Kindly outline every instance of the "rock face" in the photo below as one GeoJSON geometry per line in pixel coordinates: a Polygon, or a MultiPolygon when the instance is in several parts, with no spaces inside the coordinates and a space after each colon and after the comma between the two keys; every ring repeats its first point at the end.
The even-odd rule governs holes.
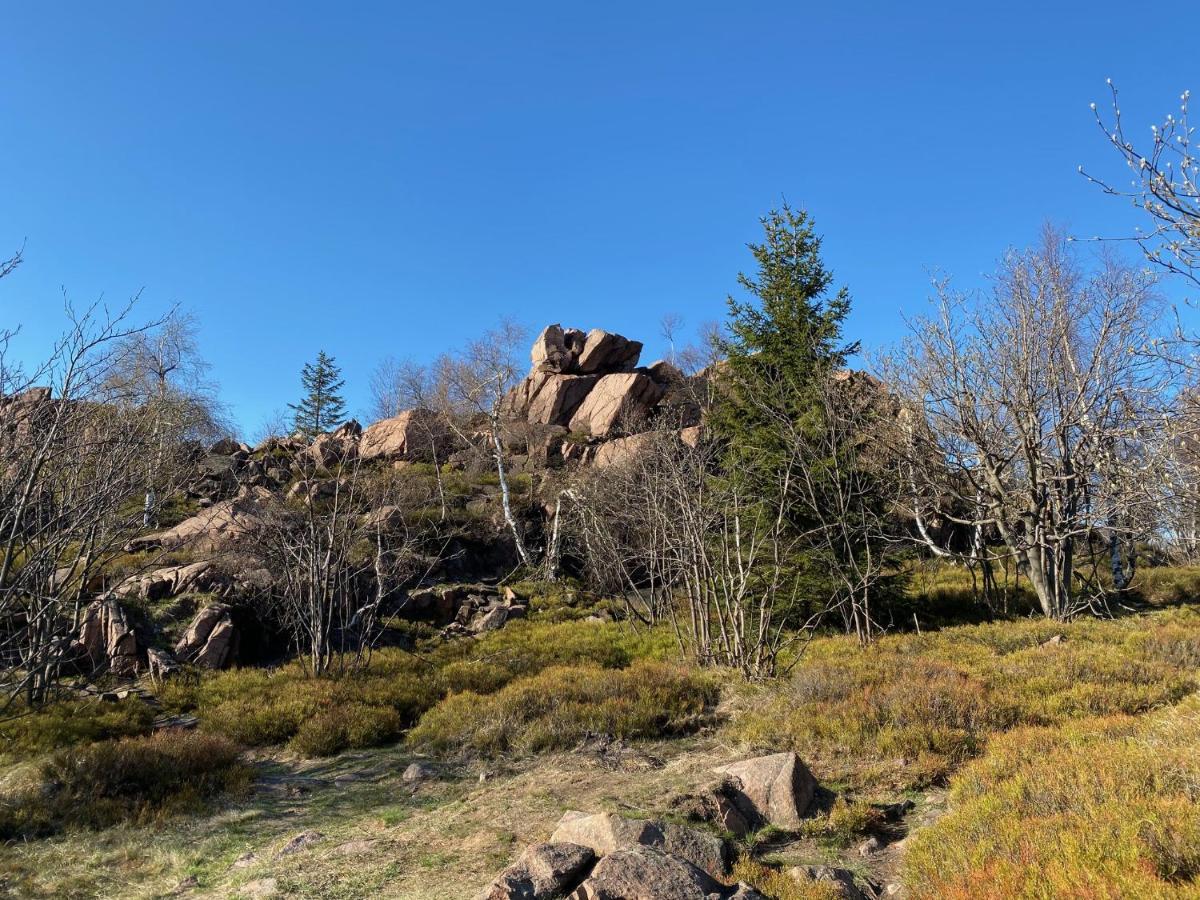
{"type": "Polygon", "coordinates": [[[601,856],[636,847],[653,847],[671,854],[712,875],[721,875],[727,870],[727,849],[723,840],[714,834],[669,822],[630,819],[607,813],[590,815],[579,812],[567,812],[560,821],[551,838],[552,843],[567,842],[588,847],[601,856]]]}
{"type": "Polygon", "coordinates": [[[571,843],[544,843],[528,847],[513,865],[502,872],[475,900],[548,900],[563,896],[576,886],[595,860],[595,853],[589,848],[571,843]]]}
{"type": "Polygon", "coordinates": [[[136,636],[123,609],[115,598],[107,597],[94,600],[85,611],[76,642],[76,646],[85,656],[93,671],[103,671],[118,677],[130,677],[136,674],[140,666],[140,658],[136,636]]]}
{"type": "Polygon", "coordinates": [[[119,597],[136,597],[144,600],[155,601],[190,592],[204,592],[217,591],[228,587],[229,581],[211,561],[202,561],[186,565],[168,566],[130,577],[117,586],[112,592],[119,597]]]}
{"type": "Polygon", "coordinates": [[[585,337],[582,332],[576,329],[563,329],[561,325],[556,324],[545,327],[536,340],[530,353],[534,371],[557,373],[564,373],[572,370],[584,345],[585,337]]]}
{"type": "Polygon", "coordinates": [[[223,604],[212,604],[199,612],[176,645],[175,652],[178,659],[192,663],[201,668],[218,669],[223,668],[235,658],[238,645],[238,636],[231,609],[223,604]]]}
{"type": "Polygon", "coordinates": [[[619,427],[641,426],[649,415],[653,407],[663,395],[664,389],[646,375],[636,372],[606,375],[602,377],[571,418],[569,426],[572,431],[585,433],[597,438],[616,437],[619,427]]]}
{"type": "Polygon", "coordinates": [[[715,771],[725,776],[733,801],[751,825],[770,824],[783,829],[793,830],[799,827],[813,800],[816,784],[812,774],[795,753],[785,752],[756,758],[722,767],[715,771]]]}
{"type": "Polygon", "coordinates": [[[449,443],[449,436],[441,419],[432,410],[414,409],[402,412],[396,416],[374,423],[364,431],[358,445],[359,456],[364,460],[387,459],[398,461],[429,461],[449,443]]]}
{"type": "Polygon", "coordinates": [[[599,380],[599,376],[572,375],[546,372],[535,370],[508,396],[505,413],[533,424],[566,426],[574,413],[599,380]]]}
{"type": "Polygon", "coordinates": [[[220,553],[234,549],[246,541],[253,532],[264,524],[264,512],[274,495],[262,486],[244,489],[238,497],[215,504],[211,507],[167,530],[134,539],[126,548],[131,551],[158,548],[170,551],[185,547],[200,552],[220,553]]]}
{"type": "Polygon", "coordinates": [[[639,342],[630,340],[620,335],[607,332],[600,329],[594,329],[588,333],[576,362],[577,370],[582,373],[619,372],[632,371],[638,361],[643,345],[639,342]]]}

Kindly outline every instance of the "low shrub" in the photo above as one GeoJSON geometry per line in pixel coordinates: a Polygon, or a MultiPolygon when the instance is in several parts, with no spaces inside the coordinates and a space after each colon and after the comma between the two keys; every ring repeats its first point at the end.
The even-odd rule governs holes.
{"type": "Polygon", "coordinates": [[[822,882],[795,878],[787,873],[766,865],[749,856],[742,856],[734,863],[728,880],[732,883],[743,882],[750,885],[772,900],[838,900],[846,896],[840,888],[831,882],[822,882]]]}
{"type": "Polygon", "coordinates": [[[848,801],[839,796],[827,813],[804,820],[801,824],[800,833],[828,845],[840,848],[847,847],[857,839],[883,828],[886,824],[885,816],[879,808],[863,800],[848,801]]]}
{"type": "Polygon", "coordinates": [[[760,689],[731,724],[733,736],[763,749],[793,749],[805,756],[852,758],[866,763],[899,764],[908,787],[944,780],[955,768],[983,751],[990,736],[1019,726],[1054,725],[1079,717],[1142,713],[1176,703],[1197,688],[1195,655],[1200,644],[1200,615],[1190,609],[1105,621],[1090,619],[1067,624],[1034,620],[956,627],[933,633],[889,636],[862,650],[847,638],[821,638],[812,643],[787,683],[760,689]],[[1056,634],[1064,640],[1045,645],[1056,634]]]}
{"type": "Polygon", "coordinates": [[[0,752],[15,757],[26,757],[62,748],[85,745],[92,742],[150,733],[153,726],[154,712],[147,704],[135,697],[114,703],[97,700],[63,701],[29,712],[20,712],[0,726],[0,752]]]}
{"type": "Polygon", "coordinates": [[[251,782],[251,770],[239,760],[239,749],[223,737],[170,729],[150,735],[103,742],[57,752],[42,768],[43,785],[5,798],[0,803],[0,837],[7,839],[49,834],[68,829],[101,829],[124,821],[144,824],[175,814],[198,811],[223,794],[244,792],[251,782]]]}
{"type": "Polygon", "coordinates": [[[993,741],[985,755],[968,766],[952,781],[952,810],[932,826],[913,835],[905,859],[905,874],[912,896],[933,898],[1086,896],[1103,897],[1196,897],[1200,870],[1200,703],[1193,697],[1177,708],[1142,719],[1124,716],[1076,720],[1060,726],[1018,729],[993,741]]]}
{"type": "Polygon", "coordinates": [[[301,724],[288,744],[289,748],[306,757],[331,756],[346,749],[369,747],[396,741],[404,726],[403,719],[395,709],[385,706],[372,706],[361,703],[354,703],[344,707],[325,710],[301,724]]]}
{"type": "Polygon", "coordinates": [[[626,669],[604,669],[594,666],[555,667],[516,681],[489,696],[467,691],[450,695],[422,717],[409,736],[411,745],[434,753],[476,753],[487,756],[513,751],[532,752],[570,747],[589,734],[609,734],[624,738],[649,738],[684,733],[695,728],[717,698],[718,686],[710,677],[682,668],[654,662],[639,662],[626,669]]]}

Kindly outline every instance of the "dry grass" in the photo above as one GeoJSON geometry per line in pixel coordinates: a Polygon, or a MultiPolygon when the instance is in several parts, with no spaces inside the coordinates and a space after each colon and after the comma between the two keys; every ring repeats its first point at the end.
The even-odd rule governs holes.
{"type": "Polygon", "coordinates": [[[906,879],[915,897],[939,898],[1008,897],[1014,898],[1073,897],[1200,898],[1200,704],[1195,697],[1166,712],[1143,718],[1120,716],[1078,720],[1056,727],[1019,729],[994,741],[986,754],[953,779],[954,809],[936,824],[913,837],[906,859],[906,879]]]}

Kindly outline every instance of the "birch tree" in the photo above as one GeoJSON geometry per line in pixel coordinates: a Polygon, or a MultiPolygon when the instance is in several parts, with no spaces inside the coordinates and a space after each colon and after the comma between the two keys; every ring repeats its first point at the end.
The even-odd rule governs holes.
{"type": "Polygon", "coordinates": [[[1156,333],[1158,305],[1154,276],[1105,254],[1094,271],[1083,271],[1062,234],[1047,228],[1035,249],[1006,253],[988,294],[973,297],[954,291],[946,281],[937,284],[933,313],[909,323],[910,335],[888,376],[908,405],[907,449],[913,496],[949,497],[941,512],[973,530],[992,529],[1020,574],[1027,579],[1045,616],[1061,620],[1102,602],[1107,587],[1096,577],[1097,559],[1085,568],[1079,558],[1103,547],[1114,588],[1127,588],[1136,564],[1135,546],[1150,533],[1162,497],[1166,402],[1173,392],[1173,372],[1149,349],[1156,333]]]}

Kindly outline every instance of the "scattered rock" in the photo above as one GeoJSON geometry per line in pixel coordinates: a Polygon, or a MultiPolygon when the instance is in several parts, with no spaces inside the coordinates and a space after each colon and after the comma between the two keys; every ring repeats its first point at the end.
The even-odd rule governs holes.
{"type": "Polygon", "coordinates": [[[883,844],[877,836],[871,836],[860,844],[856,850],[861,857],[868,858],[876,854],[883,849],[883,844]]]}
{"type": "Polygon", "coordinates": [[[193,564],[169,566],[132,576],[119,584],[112,592],[119,597],[136,597],[144,600],[155,601],[192,592],[210,592],[222,590],[228,586],[228,580],[211,561],[200,561],[193,564]]]}
{"type": "Polygon", "coordinates": [[[280,850],[277,855],[281,856],[294,854],[324,840],[324,835],[317,831],[310,830],[302,833],[294,837],[285,844],[280,850]]]}
{"type": "Polygon", "coordinates": [[[765,900],[762,895],[743,885],[729,888],[719,883],[706,872],[685,860],[653,847],[640,846],[634,848],[617,850],[601,858],[584,882],[571,896],[571,900],[701,900],[712,897],[729,898],[736,896],[741,900],[765,900]]]}
{"type": "Polygon", "coordinates": [[[550,900],[564,895],[574,888],[595,860],[595,854],[590,848],[576,844],[551,842],[527,847],[517,861],[503,872],[477,896],[476,900],[550,900]]]}
{"type": "Polygon", "coordinates": [[[845,869],[826,866],[793,867],[788,872],[789,876],[800,883],[821,882],[829,884],[845,900],[867,900],[867,897],[856,884],[853,873],[845,869]]]}
{"type": "Polygon", "coordinates": [[[232,868],[238,869],[252,867],[258,860],[258,856],[254,852],[250,851],[239,856],[232,864],[232,868]]]}
{"type": "Polygon", "coordinates": [[[551,842],[568,842],[588,847],[601,856],[632,847],[654,847],[675,855],[713,875],[723,874],[727,869],[727,847],[720,837],[705,831],[667,822],[630,819],[607,813],[593,814],[572,811],[564,814],[551,838],[551,842]]]}
{"type": "Polygon", "coordinates": [[[412,762],[404,771],[402,775],[402,780],[407,783],[414,783],[436,778],[438,773],[434,767],[424,762],[412,762]]]}
{"type": "Polygon", "coordinates": [[[376,422],[363,431],[358,447],[359,457],[364,460],[385,459],[411,462],[432,460],[437,452],[443,451],[450,444],[450,435],[443,420],[432,410],[418,408],[404,411],[393,417],[376,422]]]}
{"type": "Polygon", "coordinates": [[[130,552],[156,548],[171,551],[185,547],[203,553],[218,553],[228,551],[246,542],[253,533],[264,525],[265,507],[273,501],[273,494],[264,487],[249,487],[234,498],[220,502],[169,529],[131,540],[125,549],[130,552]]]}
{"type": "Polygon", "coordinates": [[[1040,646],[1045,648],[1057,646],[1067,642],[1066,636],[1061,634],[1055,634],[1040,645],[1040,646]]]}
{"type": "Polygon", "coordinates": [[[334,853],[344,856],[352,856],[365,855],[374,851],[379,845],[381,841],[374,839],[363,839],[346,842],[337,846],[333,850],[334,853]]]}
{"type": "Polygon", "coordinates": [[[92,670],[97,672],[104,671],[116,677],[133,677],[140,667],[138,642],[128,617],[118,601],[112,597],[104,597],[94,601],[86,608],[75,643],[77,654],[86,660],[92,670]]]}
{"type": "Polygon", "coordinates": [[[715,771],[727,777],[732,801],[751,825],[770,824],[780,828],[793,830],[799,827],[813,800],[816,783],[811,773],[795,753],[785,752],[756,758],[724,766],[715,771]]]}
{"type": "Polygon", "coordinates": [[[157,680],[163,680],[179,672],[179,664],[172,655],[164,651],[151,648],[147,650],[148,671],[151,678],[157,680]]]}

